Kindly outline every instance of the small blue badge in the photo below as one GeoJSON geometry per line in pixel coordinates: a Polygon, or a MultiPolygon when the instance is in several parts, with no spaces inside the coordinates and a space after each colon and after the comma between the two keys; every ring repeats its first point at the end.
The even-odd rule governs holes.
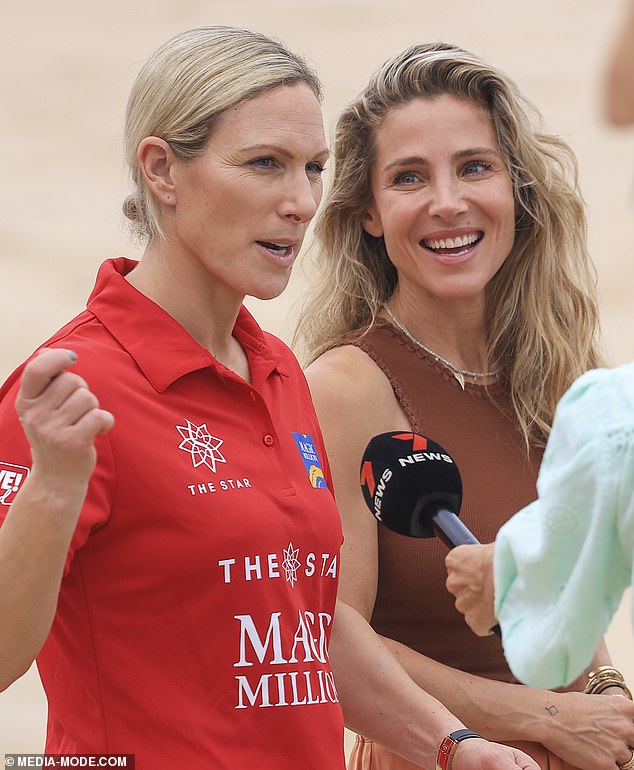
{"type": "Polygon", "coordinates": [[[322,468],[313,439],[311,435],[293,432],[292,434],[301,456],[312,487],[317,488],[327,488],[326,482],[322,468]]]}

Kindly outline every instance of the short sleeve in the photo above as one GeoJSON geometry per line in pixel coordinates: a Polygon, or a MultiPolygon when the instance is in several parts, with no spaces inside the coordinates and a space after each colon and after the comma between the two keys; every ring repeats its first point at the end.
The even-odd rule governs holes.
{"type": "Polygon", "coordinates": [[[19,388],[19,378],[15,374],[4,388],[0,402],[0,524],[4,520],[16,495],[30,472],[31,466],[31,455],[29,445],[19,420],[15,407],[15,402],[19,388]]]}
{"type": "Polygon", "coordinates": [[[537,500],[510,519],[497,533],[495,553],[495,609],[502,631],[503,647],[511,670],[519,680],[535,686],[553,688],[571,683],[587,667],[619,604],[624,589],[631,584],[634,535],[634,365],[611,370],[594,370],[578,379],[560,401],[539,474],[537,500]]]}

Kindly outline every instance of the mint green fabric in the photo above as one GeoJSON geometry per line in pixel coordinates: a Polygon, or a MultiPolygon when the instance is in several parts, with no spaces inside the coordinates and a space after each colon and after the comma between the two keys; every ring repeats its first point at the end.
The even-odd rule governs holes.
{"type": "Polygon", "coordinates": [[[553,688],[570,683],[587,667],[622,598],[623,592],[632,582],[632,566],[634,555],[634,362],[614,369],[596,369],[581,376],[560,401],[539,473],[537,500],[513,516],[500,530],[496,538],[494,566],[496,616],[501,626],[504,651],[511,670],[519,680],[538,687],[553,688]]]}

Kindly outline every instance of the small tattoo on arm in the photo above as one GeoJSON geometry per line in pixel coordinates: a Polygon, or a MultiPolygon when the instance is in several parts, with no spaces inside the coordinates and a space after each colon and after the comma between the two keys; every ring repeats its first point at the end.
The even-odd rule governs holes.
{"type": "Polygon", "coordinates": [[[556,706],[552,704],[548,704],[545,708],[549,713],[552,716],[556,715],[559,712],[556,706]]]}

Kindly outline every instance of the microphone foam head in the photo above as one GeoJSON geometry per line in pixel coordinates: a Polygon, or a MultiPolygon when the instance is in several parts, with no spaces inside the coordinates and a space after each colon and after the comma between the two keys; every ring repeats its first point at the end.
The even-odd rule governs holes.
{"type": "Polygon", "coordinates": [[[431,516],[440,508],[459,514],[462,496],[462,484],[460,474],[456,464],[448,453],[437,443],[417,433],[387,432],[373,437],[367,445],[361,463],[361,485],[364,499],[375,518],[394,532],[413,537],[434,537],[431,516]]]}

